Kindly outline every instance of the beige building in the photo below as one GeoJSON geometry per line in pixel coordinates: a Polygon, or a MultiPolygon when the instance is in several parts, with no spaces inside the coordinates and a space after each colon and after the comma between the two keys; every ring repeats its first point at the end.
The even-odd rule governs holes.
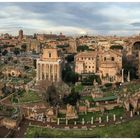
{"type": "Polygon", "coordinates": [[[122,76],[121,72],[122,68],[122,54],[113,50],[110,50],[102,52],[96,51],[82,52],[77,54],[75,57],[75,72],[80,74],[87,73],[94,73],[99,75],[103,83],[111,82],[112,83],[117,82],[121,82],[122,80],[122,76]]]}
{"type": "Polygon", "coordinates": [[[97,59],[96,61],[97,57],[97,52],[96,52],[90,51],[92,52],[82,52],[76,55],[75,60],[75,72],[80,74],[85,73],[96,73],[97,69],[96,67],[97,63],[97,59]]]}
{"type": "Polygon", "coordinates": [[[60,51],[55,48],[45,48],[44,47],[43,52],[40,58],[38,59],[37,60],[37,74],[36,79],[37,81],[42,80],[46,80],[46,79],[50,81],[56,82],[57,81],[61,81],[61,75],[63,63],[63,59],[60,51]]]}
{"type": "Polygon", "coordinates": [[[101,50],[109,50],[110,48],[110,42],[106,40],[99,40],[97,44],[97,45],[100,51],[101,50]]]}

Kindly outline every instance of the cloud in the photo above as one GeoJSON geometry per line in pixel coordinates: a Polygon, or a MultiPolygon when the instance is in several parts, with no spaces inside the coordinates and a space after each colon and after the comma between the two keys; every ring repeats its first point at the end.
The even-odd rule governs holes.
{"type": "Polygon", "coordinates": [[[131,23],[131,25],[138,27],[140,26],[140,22],[135,22],[131,23]]]}
{"type": "Polygon", "coordinates": [[[21,26],[26,34],[31,34],[35,32],[45,33],[46,32],[55,32],[57,33],[62,32],[66,34],[75,34],[86,33],[95,34],[93,33],[100,34],[121,34],[119,35],[125,34],[136,33],[136,30],[139,30],[140,23],[138,22],[140,17],[140,11],[139,9],[140,3],[106,3],[108,2],[103,3],[99,3],[95,2],[91,3],[88,2],[84,3],[77,2],[73,3],[57,2],[53,3],[49,2],[43,3],[36,2],[38,3],[29,2],[29,3],[23,2],[25,3],[18,3],[16,2],[12,3],[1,3],[0,6],[1,10],[0,15],[0,32],[6,31],[16,35],[21,26]]]}

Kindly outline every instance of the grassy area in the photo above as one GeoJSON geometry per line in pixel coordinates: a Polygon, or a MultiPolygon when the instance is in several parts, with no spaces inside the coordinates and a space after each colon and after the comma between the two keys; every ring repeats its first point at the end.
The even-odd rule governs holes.
{"type": "Polygon", "coordinates": [[[27,102],[31,102],[40,101],[41,99],[41,97],[39,97],[38,93],[37,93],[33,91],[29,91],[27,94],[26,91],[20,99],[19,97],[19,102],[22,103],[27,102]]]}
{"type": "Polygon", "coordinates": [[[26,133],[25,137],[28,138],[42,137],[51,138],[56,138],[67,137],[65,138],[75,137],[96,138],[94,137],[99,138],[136,138],[140,137],[140,120],[134,120],[129,122],[117,125],[112,125],[104,127],[101,128],[101,127],[94,128],[93,130],[60,130],[37,127],[33,126],[29,126],[26,133]]]}
{"type": "Polygon", "coordinates": [[[79,119],[81,122],[83,117],[85,120],[86,121],[90,122],[91,118],[92,116],[94,120],[94,122],[97,118],[102,117],[103,122],[105,119],[106,121],[106,117],[108,114],[109,118],[113,118],[114,113],[116,116],[116,117],[120,117],[123,116],[124,112],[124,109],[122,108],[118,108],[111,110],[103,112],[105,113],[97,112],[93,112],[95,113],[89,112],[86,114],[81,114],[79,115],[79,119]]]}
{"type": "MultiPolygon", "coordinates": [[[[124,87],[127,87],[127,91],[133,94],[134,93],[139,91],[140,89],[140,84],[138,83],[130,83],[124,87]]],[[[115,94],[117,95],[117,93],[123,93],[124,92],[124,88],[122,87],[118,88],[114,89],[116,90],[105,91],[104,94],[106,96],[111,96],[115,94]]]]}
{"type": "MultiPolygon", "coordinates": [[[[107,111],[106,111],[103,113],[99,112],[101,111],[97,112],[87,112],[87,114],[83,113],[85,112],[79,114],[78,116],[80,117],[77,119],[75,119],[69,120],[69,124],[74,124],[75,120],[77,123],[77,124],[81,124],[83,117],[86,123],[88,122],[89,124],[91,121],[91,117],[93,117],[94,121],[98,121],[96,120],[100,117],[103,119],[101,120],[106,122],[106,116],[109,115],[107,116],[111,119],[113,119],[113,115],[115,114],[117,118],[120,118],[122,115],[123,117],[125,112],[123,108],[115,108],[115,109],[107,111]]],[[[65,119],[66,115],[64,114],[58,114],[59,119],[60,118],[65,118],[60,120],[61,124],[65,124],[65,119]]]]}
{"type": "Polygon", "coordinates": [[[92,96],[83,96],[82,95],[81,100],[88,100],[90,102],[94,101],[93,100],[92,96]]]}
{"type": "Polygon", "coordinates": [[[75,91],[77,92],[81,92],[83,89],[83,85],[82,84],[78,84],[74,86],[75,91]]]}

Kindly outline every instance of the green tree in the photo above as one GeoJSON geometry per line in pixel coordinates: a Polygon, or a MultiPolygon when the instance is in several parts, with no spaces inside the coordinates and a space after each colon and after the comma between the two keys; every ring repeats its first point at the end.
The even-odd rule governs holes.
{"type": "Polygon", "coordinates": [[[130,74],[131,79],[137,79],[138,78],[137,74],[137,70],[135,66],[131,61],[127,60],[127,58],[123,58],[123,63],[124,73],[127,77],[128,73],[129,70],[130,74]]]}
{"type": "Polygon", "coordinates": [[[93,81],[95,80],[98,84],[101,84],[101,80],[99,76],[94,74],[93,75],[89,75],[82,80],[82,84],[85,85],[93,85],[93,81]]]}
{"type": "Polygon", "coordinates": [[[66,58],[67,62],[69,62],[69,63],[74,61],[74,55],[72,53],[70,56],[69,54],[66,58]]]}
{"type": "Polygon", "coordinates": [[[89,50],[89,47],[86,45],[82,45],[77,47],[77,51],[79,52],[83,51],[82,52],[86,50],[89,50]]]}
{"type": "Polygon", "coordinates": [[[112,49],[117,49],[122,50],[123,48],[123,46],[119,45],[113,45],[109,48],[112,49]]]}
{"type": "Polygon", "coordinates": [[[14,48],[13,53],[14,51],[15,56],[16,55],[20,54],[20,49],[18,48],[14,48]]]}
{"type": "Polygon", "coordinates": [[[21,50],[24,52],[28,51],[27,50],[27,43],[26,45],[25,43],[21,45],[21,50]]]}
{"type": "Polygon", "coordinates": [[[65,68],[64,70],[63,68],[62,74],[62,78],[64,82],[69,83],[76,84],[74,83],[79,81],[78,80],[79,75],[71,70],[70,66],[67,65],[65,68]]]}
{"type": "Polygon", "coordinates": [[[74,88],[70,91],[72,92],[68,95],[65,95],[63,98],[64,105],[65,104],[69,104],[75,106],[78,100],[80,100],[81,97],[79,93],[74,90],[74,88]]]}
{"type": "Polygon", "coordinates": [[[8,52],[7,49],[6,51],[5,49],[2,53],[3,57],[4,56],[9,53],[8,52]]]}
{"type": "Polygon", "coordinates": [[[58,48],[66,48],[70,46],[67,44],[63,45],[57,45],[58,48]]]}

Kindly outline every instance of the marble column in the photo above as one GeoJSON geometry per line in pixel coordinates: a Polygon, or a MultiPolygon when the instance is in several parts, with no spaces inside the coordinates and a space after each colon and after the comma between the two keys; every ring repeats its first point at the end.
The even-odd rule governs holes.
{"type": "Polygon", "coordinates": [[[68,119],[66,119],[66,125],[68,125],[68,119]]]}
{"type": "Polygon", "coordinates": [[[60,67],[58,63],[57,68],[57,81],[60,81],[60,67]]]}
{"type": "Polygon", "coordinates": [[[113,118],[113,120],[116,121],[116,115],[114,113],[113,118]]]}
{"type": "Polygon", "coordinates": [[[122,69],[122,83],[124,83],[124,69],[122,69]]]}
{"type": "Polygon", "coordinates": [[[99,123],[103,122],[102,121],[101,117],[99,117],[99,123]]]}
{"type": "Polygon", "coordinates": [[[82,119],[82,123],[84,126],[85,122],[84,118],[82,118],[82,119]]]}
{"type": "Polygon", "coordinates": [[[128,71],[128,74],[127,81],[130,82],[130,71],[128,71]]]}
{"type": "Polygon", "coordinates": [[[53,82],[55,82],[55,64],[53,64],[53,82]]]}
{"type": "Polygon", "coordinates": [[[39,78],[39,64],[37,62],[37,68],[36,70],[37,74],[36,79],[38,82],[39,78]]]}
{"type": "Polygon", "coordinates": [[[134,112],[130,111],[130,117],[133,117],[133,113],[134,112]]]}
{"type": "Polygon", "coordinates": [[[48,74],[48,78],[49,82],[51,79],[50,66],[52,64],[48,64],[49,68],[48,66],[49,69],[47,70],[49,71],[48,74]]]}
{"type": "Polygon", "coordinates": [[[46,71],[46,65],[48,64],[44,64],[44,79],[46,79],[46,73],[47,69],[46,71]]]}
{"type": "Polygon", "coordinates": [[[57,121],[57,125],[61,124],[60,123],[60,119],[58,117],[57,121]]]}
{"type": "Polygon", "coordinates": [[[91,124],[93,124],[93,117],[91,117],[91,124]]]}
{"type": "Polygon", "coordinates": [[[106,116],[106,121],[109,122],[109,118],[110,117],[106,116]]]}
{"type": "Polygon", "coordinates": [[[40,63],[40,80],[42,80],[42,63],[40,63]]]}

